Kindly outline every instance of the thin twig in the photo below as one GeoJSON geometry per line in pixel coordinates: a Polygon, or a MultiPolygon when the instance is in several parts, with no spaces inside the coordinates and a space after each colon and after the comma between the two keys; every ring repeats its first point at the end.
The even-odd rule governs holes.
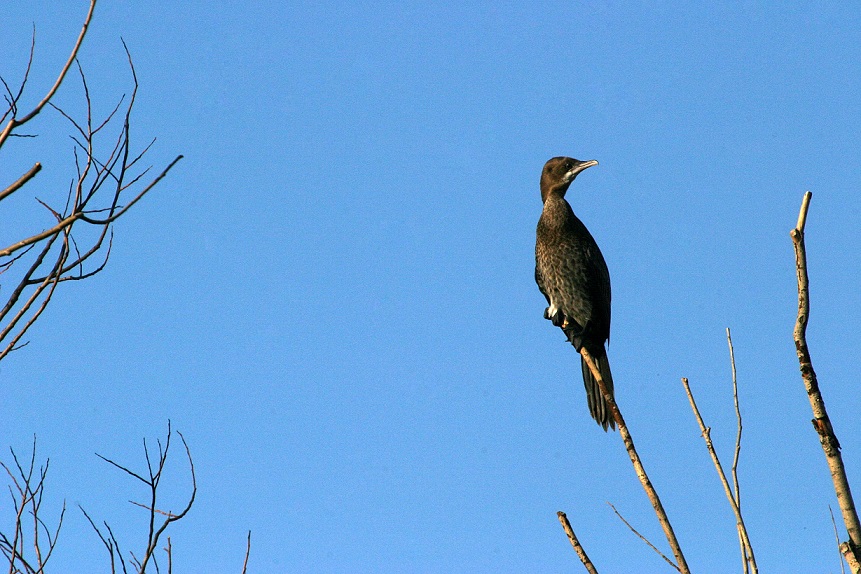
{"type": "Polygon", "coordinates": [[[0,193],[0,201],[1,201],[19,189],[37,174],[42,168],[42,164],[38,162],[17,180],[0,193]]]}
{"type": "Polygon", "coordinates": [[[843,557],[841,550],[841,544],[838,530],[834,516],[833,509],[829,503],[829,511],[834,531],[835,539],[837,545],[838,553],[841,569],[841,574],[845,574],[845,567],[843,557]]]}
{"type": "Polygon", "coordinates": [[[744,551],[746,550],[748,559],[753,573],[756,574],[758,571],[753,551],[741,512],[735,499],[725,473],[713,445],[710,435],[710,428],[705,426],[694,398],[687,378],[682,378],[682,382],[688,397],[696,419],[699,425],[708,451],[711,457],[725,491],[726,496],[735,515],[736,519],[736,525],[743,542],[742,554],[744,559],[744,551]]]}
{"type": "Polygon", "coordinates": [[[0,148],[10,135],[13,129],[24,124],[40,113],[46,104],[51,100],[64,79],[66,74],[74,61],[86,35],[96,4],[96,0],[91,0],[89,9],[80,33],[67,61],[57,78],[54,84],[40,102],[25,116],[20,119],[14,117],[10,119],[6,126],[0,134],[0,148]]]}
{"type": "Polygon", "coordinates": [[[831,475],[842,516],[849,536],[848,547],[854,559],[855,567],[849,562],[854,574],[861,574],[861,568],[857,567],[861,559],[861,523],[854,502],[840,451],[840,446],[831,424],[812,364],[806,339],[806,330],[810,314],[809,291],[809,283],[804,236],[804,227],[812,194],[808,191],[804,196],[796,228],[790,234],[795,248],[798,291],[798,314],[794,331],[794,339],[802,377],[814,416],[812,423],[819,437],[831,475]]]}
{"type": "Polygon", "coordinates": [[[602,378],[597,363],[593,357],[584,346],[580,352],[589,367],[599,386],[607,404],[612,412],[630,459],[637,475],[653,507],[676,560],[679,570],[683,574],[689,574],[690,571],[680,546],[656,490],[649,479],[635,448],[634,443],[620,410],[612,394],[607,391],[606,385],[602,378]]]}
{"type": "Polygon", "coordinates": [[[636,535],[669,564],[676,570],[679,571],[678,566],[674,563],[643,535],[639,532],[621,515],[613,504],[609,502],[607,502],[619,519],[636,535]]]}
{"type": "MultiPolygon", "coordinates": [[[[558,510],[557,516],[571,544],[587,571],[591,574],[599,574],[577,538],[564,512],[558,510]]],[[[249,533],[249,545],[250,543],[250,531],[249,533]]],[[[243,574],[245,574],[245,568],[243,568],[243,574]]]]}
{"type": "MultiPolygon", "coordinates": [[[[738,476],[738,468],[741,446],[742,432],[743,426],[738,397],[737,373],[733,347],[730,329],[726,327],[726,334],[730,358],[733,392],[734,405],[737,422],[737,432],[731,473],[733,484],[733,492],[736,504],[739,509],[739,514],[741,512],[740,490],[738,476]]],[[[740,547],[740,551],[743,567],[743,574],[748,574],[750,562],[747,545],[741,528],[737,523],[738,536],[740,547]]]]}
{"type": "MultiPolygon", "coordinates": [[[[245,556],[242,569],[241,574],[247,574],[247,567],[250,554],[251,544],[251,531],[249,530],[247,538],[247,543],[245,556]]],[[[597,574],[596,572],[591,574],[597,574]]]]}

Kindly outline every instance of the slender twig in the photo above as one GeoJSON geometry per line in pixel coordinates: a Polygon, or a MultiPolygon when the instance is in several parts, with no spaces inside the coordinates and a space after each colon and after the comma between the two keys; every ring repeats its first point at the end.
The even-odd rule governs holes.
{"type": "Polygon", "coordinates": [[[88,217],[82,213],[80,219],[89,223],[99,225],[110,224],[121,216],[147,193],[161,181],[174,166],[178,162],[185,156],[179,155],[146,187],[126,205],[117,212],[107,218],[99,220],[93,219],[88,217]]]}
{"type": "Polygon", "coordinates": [[[726,496],[735,515],[737,529],[743,541],[742,554],[744,560],[746,552],[752,572],[756,574],[758,570],[753,551],[741,512],[721,464],[710,437],[710,428],[705,425],[694,398],[687,378],[682,378],[682,382],[688,397],[692,410],[699,425],[707,448],[725,491],[726,496]]]}
{"type": "Polygon", "coordinates": [[[635,448],[634,443],[620,410],[612,394],[608,392],[606,385],[602,378],[597,363],[592,355],[584,347],[579,351],[589,367],[599,386],[607,404],[612,412],[630,459],[637,475],[653,507],[676,560],[679,570],[683,574],[689,574],[690,571],[680,546],[659,497],[646,472],[635,448]]]}
{"type": "Polygon", "coordinates": [[[41,112],[44,107],[53,97],[59,87],[62,83],[69,69],[76,58],[88,29],[96,4],[96,0],[91,0],[89,9],[80,33],[67,61],[57,78],[54,84],[40,102],[26,115],[19,119],[14,117],[10,119],[6,126],[0,134],[0,148],[4,143],[14,129],[26,123],[41,112]]]}
{"type": "Polygon", "coordinates": [[[838,551],[838,553],[841,569],[841,574],[845,574],[845,567],[843,557],[841,550],[841,544],[839,534],[834,515],[833,510],[829,503],[829,511],[831,519],[838,551]]]}
{"type": "MultiPolygon", "coordinates": [[[[587,571],[591,574],[599,574],[577,538],[568,520],[566,513],[558,510],[557,516],[571,544],[587,571]]],[[[249,546],[250,544],[250,531],[249,533],[249,546]]],[[[245,574],[245,568],[243,568],[243,574],[245,574]]]]}
{"type": "MultiPolygon", "coordinates": [[[[247,540],[246,551],[242,569],[241,574],[247,574],[247,567],[250,554],[251,544],[251,532],[250,529],[248,533],[247,540]]],[[[592,574],[597,574],[596,572],[592,574]]]]}
{"type": "Polygon", "coordinates": [[[56,546],[65,513],[65,503],[63,505],[56,528],[52,531],[42,518],[42,504],[46,481],[51,461],[46,459],[45,465],[37,469],[36,458],[36,441],[34,437],[30,460],[23,464],[13,449],[10,450],[14,464],[14,470],[0,461],[0,466],[5,470],[11,482],[8,488],[15,511],[14,533],[11,541],[5,533],[0,533],[0,552],[9,560],[9,573],[43,574],[56,546]],[[26,513],[32,520],[32,529],[29,540],[25,533],[24,518],[26,513]],[[32,559],[27,556],[27,547],[31,547],[32,559]],[[47,540],[47,545],[42,537],[43,533],[47,540]]]}
{"type": "Polygon", "coordinates": [[[849,537],[847,546],[855,561],[854,574],[861,574],[861,568],[856,567],[861,561],[861,523],[854,502],[840,451],[840,446],[829,418],[812,363],[806,339],[806,330],[810,314],[809,283],[804,236],[804,228],[810,201],[812,194],[808,191],[804,195],[797,225],[790,233],[795,248],[798,291],[798,314],[794,334],[794,339],[802,377],[814,416],[812,423],[819,437],[831,475],[840,509],[849,537]]]}
{"type": "Polygon", "coordinates": [[[637,536],[662,558],[676,570],[679,571],[678,566],[674,563],[643,535],[639,532],[621,515],[613,504],[609,502],[607,502],[619,519],[637,536]]]}
{"type": "Polygon", "coordinates": [[[19,189],[37,174],[42,168],[42,164],[38,162],[17,180],[0,193],[0,201],[1,201],[19,189]]]}
{"type": "MultiPolygon", "coordinates": [[[[734,404],[737,423],[737,432],[731,473],[733,484],[733,494],[740,513],[741,511],[740,490],[738,476],[738,464],[740,455],[742,434],[743,426],[738,397],[738,390],[736,366],[730,329],[726,327],[726,334],[730,358],[734,404]]],[[[743,567],[743,574],[749,574],[749,561],[747,549],[741,527],[737,524],[740,551],[743,567]]]]}

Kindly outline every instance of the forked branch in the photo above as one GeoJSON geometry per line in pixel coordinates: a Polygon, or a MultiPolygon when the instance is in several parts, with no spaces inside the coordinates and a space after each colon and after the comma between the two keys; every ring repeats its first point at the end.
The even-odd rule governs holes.
{"type": "MultiPolygon", "coordinates": [[[[148,534],[144,550],[140,557],[130,554],[130,562],[139,574],[144,573],[150,561],[155,563],[157,572],[158,568],[155,555],[161,537],[170,525],[185,517],[195,501],[197,489],[195,470],[189,448],[182,434],[176,431],[184,447],[189,467],[192,488],[188,501],[182,510],[175,513],[169,510],[161,510],[158,504],[160,491],[159,486],[163,477],[170,450],[172,431],[169,420],[167,434],[164,444],[157,440],[157,456],[152,457],[151,449],[144,439],[144,456],[147,462],[146,467],[143,471],[137,472],[102,455],[96,455],[106,462],[129,475],[146,486],[148,493],[148,503],[130,502],[134,505],[145,509],[148,513],[148,534]]],[[[110,555],[113,574],[116,562],[120,561],[122,571],[126,572],[123,554],[117,541],[108,525],[104,523],[105,532],[84,512],[85,515],[110,555]]],[[[169,543],[167,553],[169,565],[172,560],[169,543]]]]}
{"type": "Polygon", "coordinates": [[[714,447],[710,435],[711,428],[705,425],[694,398],[687,378],[681,378],[694,414],[699,426],[707,448],[722,484],[727,498],[735,516],[737,529],[742,542],[742,556],[744,571],[746,572],[749,564],[752,574],[757,574],[758,570],[753,551],[740,509],[739,502],[730,485],[714,447]]]}

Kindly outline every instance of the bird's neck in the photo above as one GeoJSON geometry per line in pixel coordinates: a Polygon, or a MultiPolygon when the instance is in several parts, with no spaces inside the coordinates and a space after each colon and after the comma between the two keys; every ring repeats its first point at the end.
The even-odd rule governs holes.
{"type": "Polygon", "coordinates": [[[542,219],[546,225],[553,227],[561,227],[565,225],[568,220],[573,214],[571,207],[561,194],[557,193],[551,193],[545,198],[541,220],[542,219]]]}

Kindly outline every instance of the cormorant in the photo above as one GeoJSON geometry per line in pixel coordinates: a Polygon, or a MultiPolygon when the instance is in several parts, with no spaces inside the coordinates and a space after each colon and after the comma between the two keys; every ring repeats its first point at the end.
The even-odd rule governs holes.
{"type": "MultiPolygon", "coordinates": [[[[583,161],[567,157],[554,157],[545,163],[540,182],[543,210],[537,227],[535,280],[548,303],[544,317],[563,330],[568,340],[579,352],[584,346],[596,360],[608,391],[613,395],[613,381],[604,344],[609,339],[611,310],[611,292],[609,272],[599,247],[585,226],[576,216],[564,196],[571,183],[581,171],[598,164],[596,160],[583,161]]],[[[615,429],[613,416],[585,360],[581,357],[582,372],[591,416],[607,431],[608,426],[615,429]]]]}

